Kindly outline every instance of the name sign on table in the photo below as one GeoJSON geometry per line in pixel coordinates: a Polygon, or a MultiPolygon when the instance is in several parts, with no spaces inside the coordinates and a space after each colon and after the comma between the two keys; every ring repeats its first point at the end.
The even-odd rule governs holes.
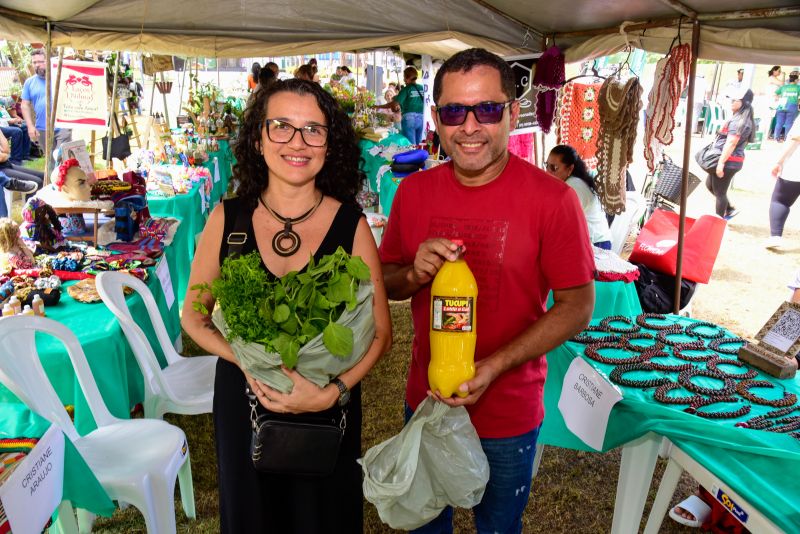
{"type": "Polygon", "coordinates": [[[0,497],[12,531],[16,533],[40,533],[62,499],[64,467],[64,435],[55,425],[50,428],[26,457],[0,488],[0,497]]]}
{"type": "Polygon", "coordinates": [[[596,450],[602,449],[610,412],[614,405],[622,399],[622,395],[616,387],[610,383],[591,366],[580,357],[575,357],[570,365],[564,378],[558,406],[568,429],[585,443],[596,450]]]}
{"type": "Polygon", "coordinates": [[[173,289],[169,267],[165,255],[159,260],[156,270],[156,274],[161,285],[168,308],[170,310],[175,300],[175,295],[173,289]]]}

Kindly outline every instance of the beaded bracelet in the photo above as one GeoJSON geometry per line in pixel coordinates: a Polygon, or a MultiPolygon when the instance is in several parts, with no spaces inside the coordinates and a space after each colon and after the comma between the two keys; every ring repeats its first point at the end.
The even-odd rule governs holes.
{"type": "Polygon", "coordinates": [[[664,344],[657,341],[652,345],[636,345],[630,342],[633,340],[655,340],[653,335],[643,332],[639,332],[637,333],[626,334],[621,337],[621,342],[626,349],[637,352],[644,352],[652,350],[659,351],[664,348],[664,344]]]}
{"type": "Polygon", "coordinates": [[[794,417],[789,417],[775,421],[775,425],[766,430],[770,432],[783,433],[788,433],[800,429],[800,416],[796,416],[794,417]]]}
{"type": "Polygon", "coordinates": [[[684,404],[691,405],[704,399],[700,395],[680,396],[676,396],[674,397],[668,396],[668,392],[682,387],[679,383],[671,381],[660,386],[655,390],[654,395],[655,400],[664,404],[684,404]]]}
{"type": "Polygon", "coordinates": [[[624,346],[620,343],[606,342],[601,342],[599,343],[593,343],[586,346],[584,353],[585,356],[600,363],[613,365],[617,365],[629,363],[638,363],[645,360],[644,356],[638,353],[633,356],[617,358],[612,358],[599,354],[599,350],[609,348],[624,350],[624,346]]]}
{"type": "Polygon", "coordinates": [[[776,422],[769,420],[786,415],[800,409],[800,405],[793,405],[787,407],[776,409],[759,416],[752,418],[748,421],[737,423],[736,426],[751,429],[761,430],[773,426],[776,422]]]}
{"type": "Polygon", "coordinates": [[[775,386],[772,382],[761,380],[743,380],[736,385],[736,390],[740,396],[756,404],[770,406],[778,408],[790,406],[796,403],[797,399],[796,395],[792,393],[784,391],[784,395],[782,399],[767,399],[756,395],[749,391],[749,389],[755,387],[774,388],[775,386]]]}
{"type": "Polygon", "coordinates": [[[611,381],[617,384],[624,386],[644,389],[657,387],[671,382],[669,378],[664,377],[641,380],[626,379],[622,376],[626,373],[639,370],[644,371],[648,371],[653,370],[651,365],[647,362],[640,362],[621,365],[616,367],[610,374],[611,381]]]}
{"type": "Polygon", "coordinates": [[[702,400],[692,405],[684,410],[685,412],[706,418],[715,419],[737,418],[745,415],[749,413],[751,409],[750,405],[746,404],[736,410],[731,411],[709,412],[700,411],[700,408],[718,403],[740,403],[740,398],[726,396],[724,397],[716,397],[702,400]]]}
{"type": "Polygon", "coordinates": [[[708,339],[724,338],[725,334],[724,330],[718,326],[709,322],[702,321],[700,322],[693,323],[685,327],[685,331],[687,335],[708,339]],[[712,328],[716,330],[710,334],[705,334],[696,330],[701,329],[702,328],[712,328]]]}
{"type": "Polygon", "coordinates": [[[680,341],[672,340],[667,336],[674,335],[685,335],[684,330],[678,326],[678,328],[669,329],[665,329],[658,332],[656,336],[656,339],[667,345],[671,346],[680,343],[687,343],[680,341]]]}
{"type": "Polygon", "coordinates": [[[717,353],[708,349],[704,346],[695,346],[679,349],[673,346],[673,355],[677,358],[690,362],[706,362],[714,358],[719,357],[717,353]],[[709,353],[695,356],[685,354],[688,352],[696,352],[705,351],[709,353]]]}
{"type": "Polygon", "coordinates": [[[732,379],[737,380],[751,379],[756,377],[759,373],[753,369],[747,369],[747,365],[743,362],[733,359],[716,357],[708,360],[706,363],[706,368],[710,370],[716,371],[732,379]],[[735,366],[741,368],[745,368],[748,370],[743,373],[731,373],[718,369],[718,365],[724,365],[722,364],[735,366]]]}
{"type": "Polygon", "coordinates": [[[655,319],[665,321],[668,319],[665,315],[656,313],[641,313],[636,318],[636,324],[645,328],[652,330],[662,330],[671,328],[674,326],[672,323],[662,324],[654,324],[647,322],[651,319],[655,319]]]}
{"type": "Polygon", "coordinates": [[[694,367],[680,373],[678,377],[678,382],[686,389],[693,392],[712,397],[726,397],[731,395],[736,388],[736,383],[731,379],[719,372],[710,370],[694,367]],[[725,383],[721,389],[716,389],[700,386],[691,382],[691,378],[697,376],[703,376],[716,379],[725,383]]]}
{"type": "Polygon", "coordinates": [[[632,333],[640,331],[641,327],[633,323],[630,318],[620,315],[615,315],[609,316],[601,320],[600,325],[605,331],[619,333],[632,333]],[[630,328],[618,327],[612,326],[611,323],[615,323],[620,322],[629,325],[630,328]]]}
{"type": "Polygon", "coordinates": [[[668,353],[654,350],[643,353],[644,356],[650,364],[653,369],[665,372],[681,372],[689,369],[693,367],[691,363],[670,364],[654,362],[653,363],[652,358],[665,358],[670,356],[668,353]]]}
{"type": "Polygon", "coordinates": [[[571,341],[583,344],[598,343],[618,343],[622,341],[621,337],[613,334],[602,336],[594,336],[590,335],[584,331],[584,332],[578,334],[569,340],[571,341]]]}
{"type": "Polygon", "coordinates": [[[690,342],[677,342],[672,344],[673,351],[678,350],[706,350],[705,344],[702,340],[698,339],[690,342]]]}
{"type": "Polygon", "coordinates": [[[720,338],[712,340],[709,344],[709,348],[710,348],[722,354],[737,355],[739,351],[739,347],[732,349],[722,348],[722,345],[737,343],[743,344],[745,340],[736,336],[735,338],[720,338]]]}

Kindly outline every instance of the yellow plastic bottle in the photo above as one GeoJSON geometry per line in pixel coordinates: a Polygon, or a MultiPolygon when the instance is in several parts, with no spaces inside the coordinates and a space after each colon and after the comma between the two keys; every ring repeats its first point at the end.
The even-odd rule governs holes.
{"type": "Polygon", "coordinates": [[[467,394],[458,391],[459,386],[473,377],[475,373],[474,357],[476,344],[476,309],[478,290],[476,281],[463,256],[463,241],[454,238],[453,242],[459,246],[459,255],[455,261],[445,261],[434,279],[431,290],[431,319],[430,336],[431,358],[428,370],[429,384],[431,391],[438,391],[445,398],[458,394],[464,398],[467,394]]]}

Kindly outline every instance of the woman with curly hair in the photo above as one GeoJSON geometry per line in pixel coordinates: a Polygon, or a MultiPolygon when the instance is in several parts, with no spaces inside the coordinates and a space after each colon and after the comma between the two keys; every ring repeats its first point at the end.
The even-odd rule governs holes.
{"type": "MultiPolygon", "coordinates": [[[[241,244],[241,255],[258,250],[268,277],[282,277],[291,271],[303,271],[311,255],[317,261],[340,246],[353,255],[361,256],[369,267],[375,288],[373,306],[376,328],[374,340],[362,360],[322,389],[293,370],[283,370],[294,384],[290,394],[280,393],[243,372],[228,342],[212,324],[208,315],[192,309],[199,292],[190,288],[185,301],[182,323],[188,334],[203,348],[220,356],[215,378],[214,413],[222,532],[280,532],[285,533],[362,532],[361,470],[356,461],[360,456],[361,435],[361,404],[360,381],[390,345],[391,330],[387,299],[375,242],[355,199],[363,181],[358,171],[359,149],[349,118],[340,110],[335,100],[316,83],[294,79],[278,82],[257,93],[246,110],[234,152],[237,162],[233,173],[239,184],[236,198],[226,200],[212,212],[198,246],[191,273],[190,287],[215,280],[232,241],[241,244]],[[274,414],[300,422],[323,415],[338,420],[346,408],[346,425],[334,473],[326,477],[280,476],[256,471],[250,458],[251,426],[246,385],[256,394],[259,414],[274,414]]],[[[209,311],[214,307],[213,297],[207,293],[199,299],[209,311]]]]}

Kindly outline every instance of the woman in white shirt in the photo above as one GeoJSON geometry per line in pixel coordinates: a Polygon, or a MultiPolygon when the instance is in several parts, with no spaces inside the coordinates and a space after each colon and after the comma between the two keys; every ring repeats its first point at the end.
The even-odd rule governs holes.
{"type": "Polygon", "coordinates": [[[546,168],[548,172],[574,189],[581,203],[588,226],[591,241],[596,247],[611,250],[611,235],[607,220],[595,191],[594,181],[589,174],[585,164],[573,147],[566,145],[558,145],[551,150],[547,159],[546,168]]]}
{"type": "Polygon", "coordinates": [[[776,179],[770,204],[769,213],[771,235],[765,246],[769,249],[779,249],[782,245],[782,238],[784,227],[792,206],[800,196],[800,121],[796,121],[792,128],[787,135],[786,146],[781,156],[772,169],[772,176],[776,179]]]}

